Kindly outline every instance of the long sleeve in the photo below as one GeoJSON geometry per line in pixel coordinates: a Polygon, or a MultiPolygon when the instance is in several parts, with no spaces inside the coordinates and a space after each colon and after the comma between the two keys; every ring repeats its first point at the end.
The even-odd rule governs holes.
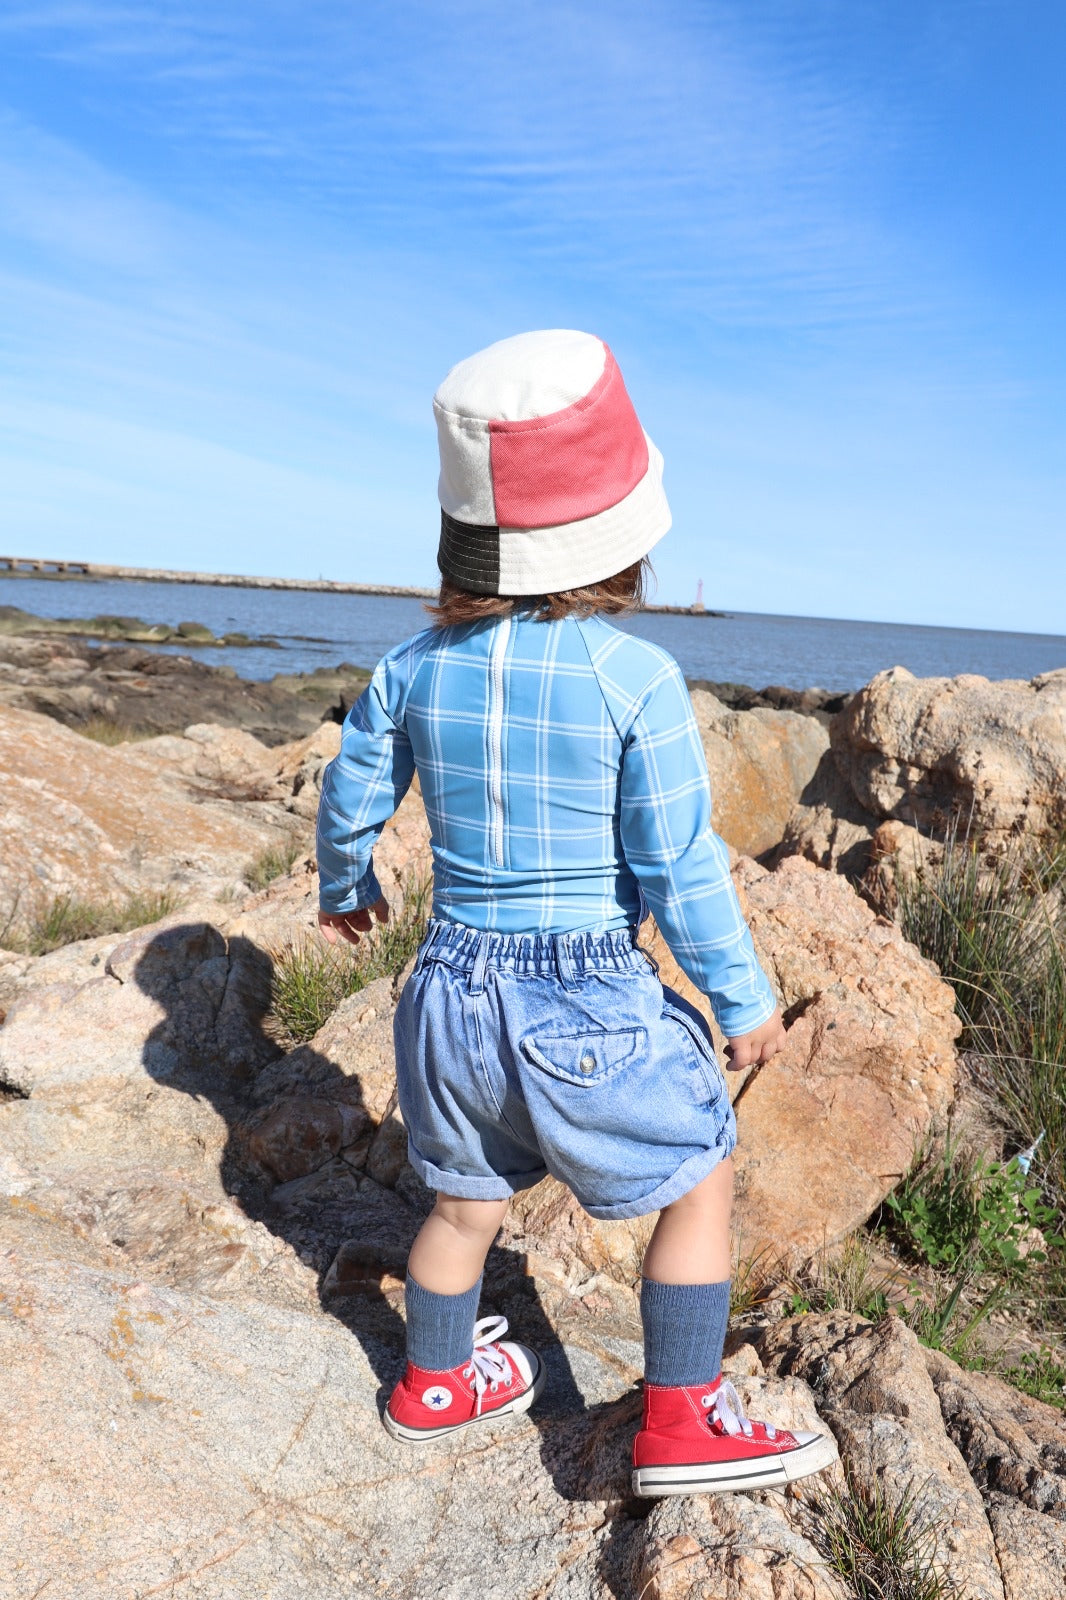
{"type": "Polygon", "coordinates": [[[647,692],[625,737],[621,778],[621,836],[625,856],[679,965],[701,991],[707,994],[722,1031],[732,1037],[754,1030],[770,1017],[777,1003],[768,980],[762,971],[731,880],[726,848],[711,826],[709,776],[690,700],[680,670],[672,663],[659,674],[647,692]]]}
{"type": "Polygon", "coordinates": [[[399,675],[402,659],[395,654],[382,660],[367,688],[345,720],[340,753],[325,769],[318,815],[317,842],[321,909],[336,914],[362,909],[375,903],[381,892],[372,864],[372,852],[386,821],[391,817],[409,788],[415,770],[411,744],[398,709],[402,699],[399,675]]]}

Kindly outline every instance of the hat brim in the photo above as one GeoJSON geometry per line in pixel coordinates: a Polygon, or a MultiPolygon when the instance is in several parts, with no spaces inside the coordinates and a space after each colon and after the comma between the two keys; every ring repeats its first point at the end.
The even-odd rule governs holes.
{"type": "Polygon", "coordinates": [[[591,517],[555,526],[526,529],[465,524],[443,512],[438,561],[440,572],[458,586],[472,593],[519,596],[562,592],[594,584],[619,573],[649,553],[671,526],[672,518],[662,485],[663,457],[648,438],[649,465],[646,474],[621,501],[591,517]]]}

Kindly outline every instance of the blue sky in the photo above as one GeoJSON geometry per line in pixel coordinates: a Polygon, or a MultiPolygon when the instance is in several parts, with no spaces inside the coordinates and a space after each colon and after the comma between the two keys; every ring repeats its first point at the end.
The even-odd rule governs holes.
{"type": "Polygon", "coordinates": [[[1066,9],[1050,0],[772,0],[506,5],[488,0],[105,4],[0,3],[0,551],[203,569],[419,583],[435,580],[436,462],[430,396],[449,365],[487,342],[534,326],[588,327],[612,344],[646,427],[663,451],[675,525],[657,554],[660,599],[688,603],[702,577],[706,602],[722,608],[1066,632],[1066,221],[1066,122],[1060,109],[1066,9]]]}

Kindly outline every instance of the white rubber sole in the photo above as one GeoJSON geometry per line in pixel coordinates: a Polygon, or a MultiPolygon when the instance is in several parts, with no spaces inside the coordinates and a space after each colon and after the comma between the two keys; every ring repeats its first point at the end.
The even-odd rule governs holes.
{"type": "Polygon", "coordinates": [[[640,1497],[655,1497],[728,1492],[783,1487],[788,1483],[825,1469],[838,1459],[836,1444],[831,1435],[819,1435],[814,1439],[792,1450],[770,1457],[723,1463],[705,1463],[685,1466],[649,1465],[633,1469],[632,1486],[634,1494],[640,1497]]]}
{"type": "Polygon", "coordinates": [[[412,1428],[396,1421],[386,1408],[382,1418],[384,1427],[391,1437],[406,1443],[423,1443],[458,1433],[469,1427],[524,1413],[531,1407],[544,1388],[547,1376],[544,1364],[537,1356],[537,1367],[528,1387],[514,1399],[479,1416],[475,1416],[462,1423],[448,1424],[438,1428],[422,1429],[412,1428]]]}

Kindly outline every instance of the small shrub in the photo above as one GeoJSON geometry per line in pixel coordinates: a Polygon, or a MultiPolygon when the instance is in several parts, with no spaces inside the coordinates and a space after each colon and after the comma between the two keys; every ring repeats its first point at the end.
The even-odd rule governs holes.
{"type": "Polygon", "coordinates": [[[379,977],[399,974],[417,948],[425,930],[430,882],[420,882],[406,889],[401,911],[386,924],[377,926],[354,947],[344,943],[333,947],[322,940],[308,940],[274,953],[270,1025],[280,1041],[290,1048],[313,1037],[343,1000],[379,977]]]}
{"type": "Polygon", "coordinates": [[[10,947],[31,955],[42,955],[68,944],[103,935],[127,932],[157,921],[177,908],[180,899],[173,891],[133,893],[121,901],[90,901],[72,894],[54,896],[36,907],[13,934],[9,932],[10,947]]]}
{"type": "Polygon", "coordinates": [[[961,1591],[940,1560],[938,1548],[944,1522],[922,1507],[919,1490],[913,1485],[896,1495],[877,1479],[867,1487],[850,1468],[845,1468],[843,1485],[819,1491],[808,1503],[814,1514],[809,1535],[831,1572],[842,1578],[856,1600],[962,1600],[961,1591]]]}
{"type": "Polygon", "coordinates": [[[295,862],[302,853],[302,847],[296,839],[290,839],[281,844],[269,847],[244,867],[242,874],[243,880],[252,891],[259,892],[272,882],[288,873],[295,862]]]}

